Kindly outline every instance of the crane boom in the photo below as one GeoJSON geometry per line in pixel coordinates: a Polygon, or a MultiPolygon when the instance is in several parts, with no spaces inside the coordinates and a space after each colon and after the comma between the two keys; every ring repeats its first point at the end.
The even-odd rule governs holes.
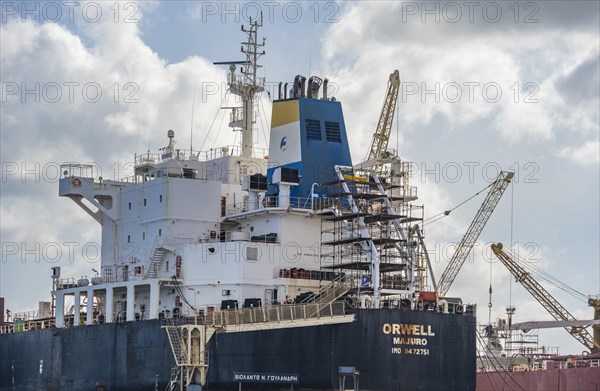
{"type": "Polygon", "coordinates": [[[445,297],[450,287],[483,229],[499,201],[506,188],[510,182],[514,174],[513,172],[502,171],[491,187],[485,199],[468,229],[458,246],[449,263],[438,282],[438,296],[445,297]]]}
{"type": "MultiPolygon", "coordinates": [[[[511,273],[515,277],[516,281],[521,283],[529,292],[551,315],[556,321],[576,321],[576,319],[544,288],[522,267],[515,262],[503,249],[502,243],[492,244],[492,250],[496,256],[511,273]]],[[[564,327],[570,334],[593,353],[600,351],[600,345],[594,341],[592,337],[584,327],[564,327]]]]}
{"type": "Polygon", "coordinates": [[[396,70],[390,74],[388,82],[387,90],[384,102],[376,130],[374,134],[366,160],[378,158],[386,151],[388,144],[397,101],[400,83],[400,78],[398,70],[396,70]]]}
{"type": "Polygon", "coordinates": [[[510,328],[513,330],[521,330],[525,332],[535,329],[549,328],[568,327],[585,327],[591,325],[600,325],[600,320],[595,320],[577,321],[574,320],[570,321],[530,321],[513,324],[510,328]]]}

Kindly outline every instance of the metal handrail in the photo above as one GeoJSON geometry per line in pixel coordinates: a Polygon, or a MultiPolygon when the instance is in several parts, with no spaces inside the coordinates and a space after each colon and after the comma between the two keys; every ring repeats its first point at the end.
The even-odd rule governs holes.
{"type": "MultiPolygon", "coordinates": [[[[335,205],[335,199],[330,197],[310,198],[312,197],[289,197],[289,207],[294,209],[313,210],[317,210],[329,208],[335,205]]],[[[247,212],[249,211],[247,200],[226,205],[226,216],[247,212]]],[[[278,196],[268,196],[261,199],[261,203],[255,211],[267,208],[280,208],[280,200],[278,196]]]]}
{"type": "Polygon", "coordinates": [[[221,310],[216,311],[205,314],[204,325],[215,327],[234,326],[246,324],[314,319],[325,317],[345,316],[345,308],[346,304],[342,301],[324,304],[310,303],[290,305],[284,305],[268,307],[255,307],[239,309],[221,310]]]}
{"type": "Polygon", "coordinates": [[[339,289],[342,286],[349,289],[345,284],[345,274],[341,274],[332,280],[330,284],[327,285],[317,292],[310,295],[303,300],[302,303],[308,303],[317,301],[325,297],[339,289]]]}

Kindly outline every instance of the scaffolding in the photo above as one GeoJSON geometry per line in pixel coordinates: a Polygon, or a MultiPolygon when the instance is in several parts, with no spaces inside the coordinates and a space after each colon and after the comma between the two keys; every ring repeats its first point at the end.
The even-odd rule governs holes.
{"type": "Polygon", "coordinates": [[[416,233],[423,234],[418,227],[423,225],[424,208],[411,203],[417,199],[417,188],[409,185],[410,163],[401,161],[396,158],[382,170],[378,172],[371,168],[336,166],[337,179],[320,185],[322,189],[326,189],[327,195],[333,201],[327,211],[323,212],[321,234],[321,269],[334,270],[345,275],[351,289],[351,294],[372,296],[375,305],[388,305],[391,299],[411,298],[427,286],[428,269],[426,249],[416,233]],[[380,302],[382,296],[387,297],[380,302]]]}

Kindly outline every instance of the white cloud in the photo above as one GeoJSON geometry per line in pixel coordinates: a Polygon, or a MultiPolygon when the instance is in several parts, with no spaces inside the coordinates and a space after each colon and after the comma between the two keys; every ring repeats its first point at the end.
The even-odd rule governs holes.
{"type": "Polygon", "coordinates": [[[496,117],[494,123],[495,127],[499,130],[501,135],[512,141],[518,141],[530,137],[542,139],[554,138],[553,129],[553,120],[552,116],[545,107],[536,102],[531,104],[523,103],[517,103],[508,107],[504,107],[496,117]]]}
{"type": "MultiPolygon", "coordinates": [[[[429,124],[437,114],[448,120],[454,127],[493,118],[491,131],[496,130],[509,141],[543,141],[553,139],[557,130],[555,124],[563,124],[573,118],[572,108],[556,95],[554,84],[559,76],[563,75],[588,56],[590,51],[597,52],[598,42],[597,35],[586,29],[568,34],[540,23],[530,29],[509,23],[504,31],[481,21],[473,23],[421,23],[420,12],[415,17],[403,15],[407,6],[397,3],[384,7],[369,2],[360,2],[352,5],[339,23],[332,26],[324,40],[323,55],[334,80],[342,86],[339,95],[346,103],[364,109],[357,113],[351,113],[347,116],[362,129],[373,129],[384,88],[380,75],[386,75],[394,69],[399,69],[403,83],[404,94],[401,98],[402,119],[408,127],[429,124]],[[456,90],[462,93],[461,99],[456,99],[456,90]],[[496,101],[497,90],[502,96],[496,101]],[[403,16],[407,22],[399,22],[403,16]]],[[[579,119],[597,124],[598,119],[588,111],[583,115],[578,115],[579,119]]],[[[559,12],[559,9],[544,9],[545,12],[559,12]]]]}
{"type": "Polygon", "coordinates": [[[584,142],[584,144],[578,147],[566,147],[561,150],[558,155],[569,160],[571,160],[582,166],[597,166],[600,162],[600,140],[592,140],[584,142]]]}

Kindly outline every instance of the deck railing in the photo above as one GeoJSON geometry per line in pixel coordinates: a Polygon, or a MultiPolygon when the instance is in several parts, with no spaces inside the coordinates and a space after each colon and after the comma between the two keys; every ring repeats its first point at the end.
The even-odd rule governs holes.
{"type": "Polygon", "coordinates": [[[345,303],[341,301],[324,304],[313,303],[275,306],[269,307],[259,307],[216,311],[205,314],[204,323],[208,326],[216,327],[233,326],[256,323],[275,322],[314,319],[339,316],[345,315],[345,303]]]}
{"type": "Polygon", "coordinates": [[[207,312],[201,311],[197,313],[191,312],[184,312],[181,317],[174,319],[163,319],[163,326],[181,325],[190,324],[203,324],[210,327],[220,328],[228,326],[235,326],[260,323],[273,322],[287,322],[301,320],[305,320],[336,317],[348,314],[352,310],[342,301],[327,303],[310,303],[286,305],[276,305],[268,307],[254,307],[237,309],[211,310],[207,312]]]}

